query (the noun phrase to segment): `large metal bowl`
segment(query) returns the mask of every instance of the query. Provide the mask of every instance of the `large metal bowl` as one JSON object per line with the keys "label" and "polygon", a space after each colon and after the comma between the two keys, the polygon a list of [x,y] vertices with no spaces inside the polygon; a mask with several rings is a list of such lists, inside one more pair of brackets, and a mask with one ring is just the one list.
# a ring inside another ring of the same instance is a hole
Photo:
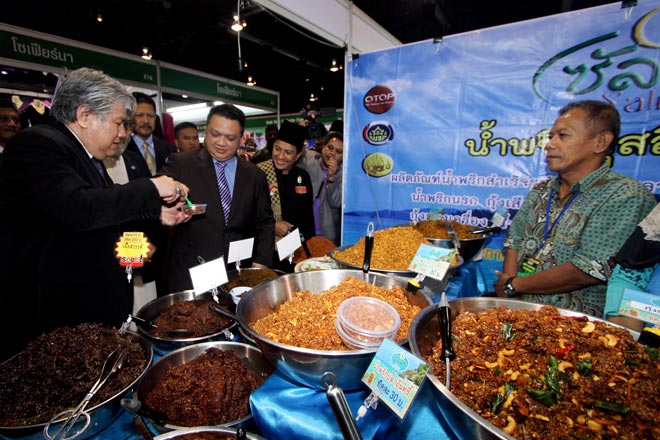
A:
{"label": "large metal bowl", "polygon": [[[484,247],[488,238],[493,235],[493,232],[487,232],[485,233],[479,234],[479,237],[458,239],[460,247],[459,247],[458,252],[465,262],[471,261],[474,257],[478,255]],[[456,244],[450,239],[445,239],[433,237],[425,237],[435,246],[447,249],[454,249]],[[406,223],[397,226],[411,226],[413,227],[418,223]],[[471,231],[482,229],[477,227],[472,226],[468,228]]]}
{"label": "large metal bowl", "polygon": [[[442,280],[438,280],[428,277],[424,280],[424,285],[429,293],[431,298],[435,298],[437,294],[443,291],[455,270],[465,262],[462,257],[458,255]],[[334,260],[339,268],[355,270],[361,270],[362,268],[340,260],[335,257],[335,253],[342,251],[354,245],[347,245],[338,247],[329,253],[328,256]],[[373,269],[371,267],[369,271],[403,278],[407,279],[411,278],[415,278],[418,274],[412,271],[402,271],[386,269]]]}
{"label": "large metal bowl", "polygon": [[[436,376],[429,371],[428,375],[437,404],[446,421],[458,438],[486,440],[496,439],[501,440],[514,440],[516,439],[493,425],[465,404],[452,393],[445,386]],[[409,341],[411,352],[423,359],[427,359],[440,336],[437,315],[437,305],[425,308],[412,322],[409,334]],[[536,311],[542,309],[540,304],[501,298],[478,297],[474,298],[463,298],[450,301],[452,320],[461,312],[477,312],[497,307],[507,307],[512,310],[529,310]],[[572,316],[581,317],[585,314],[563,309],[558,309],[561,316]],[[598,318],[589,316],[591,321],[603,321]],[[636,339],[638,334],[631,332]]]}
{"label": "large metal bowl", "polygon": [[[376,350],[327,351],[302,348],[276,342],[254,331],[250,324],[276,311],[279,305],[292,298],[295,293],[302,290],[308,290],[313,293],[319,293],[339,284],[344,279],[350,276],[362,279],[364,274],[360,271],[340,269],[294,273],[286,275],[253,288],[238,304],[237,313],[240,324],[264,354],[277,368],[282,374],[299,383],[309,387],[323,389],[321,378],[325,372],[332,372],[337,376],[338,386],[346,390],[355,389],[361,387],[361,378],[368,366]],[[387,288],[394,286],[406,288],[407,283],[406,279],[370,272],[367,276],[370,283]],[[414,294],[408,292],[408,300],[413,304],[423,308],[431,304],[429,297],[425,290]]]}
{"label": "large metal bowl", "polygon": [[[80,435],[77,439],[82,440],[90,438],[95,438],[97,434],[110,425],[122,410],[120,403],[121,399],[125,396],[146,373],[153,360],[153,352],[151,344],[143,337],[135,333],[129,331],[128,333],[135,343],[139,344],[144,351],[146,362],[143,370],[138,377],[122,390],[113,396],[102,402],[85,410],[89,414],[91,419],[89,427],[84,431]],[[27,440],[44,440],[43,430],[47,423],[36,424],[18,427],[6,427],[0,426],[0,436],[8,438]],[[54,423],[51,427],[49,432],[55,433],[59,427],[60,423]],[[11,361],[12,358],[4,362]]]}
{"label": "large metal bowl", "polygon": [[[237,342],[217,341],[210,341],[182,347],[167,354],[154,363],[152,367],[147,370],[137,387],[134,398],[142,402],[156,385],[165,372],[172,368],[185,364],[203,353],[209,348],[216,348],[222,350],[233,350],[240,357],[247,368],[259,374],[266,379],[274,370],[272,366],[259,349],[253,346]],[[233,427],[245,427],[252,418],[251,413],[244,417],[218,426]],[[162,432],[187,428],[166,423],[160,425],[158,421],[152,420],[157,429]]]}
{"label": "large metal bowl", "polygon": [[[194,439],[201,435],[208,434],[218,434],[216,435],[224,434],[229,437],[236,436],[238,429],[226,427],[196,427],[194,428],[186,428],[167,432],[154,437],[154,440],[187,440]],[[260,436],[249,432],[245,434],[248,440],[265,440]]]}
{"label": "large metal bowl", "polygon": [[[206,292],[196,296],[193,290],[188,290],[159,297],[149,302],[139,309],[136,315],[139,318],[149,321],[153,320],[164,311],[176,303],[195,300],[206,300],[213,301],[212,293]],[[207,341],[217,341],[228,340],[223,330],[199,337],[178,337],[174,335],[169,337],[160,337],[152,335],[139,326],[137,328],[138,332],[153,344],[154,348],[159,354],[163,354],[175,349],[194,344]],[[234,304],[229,295],[218,294],[219,304],[233,310]]]}

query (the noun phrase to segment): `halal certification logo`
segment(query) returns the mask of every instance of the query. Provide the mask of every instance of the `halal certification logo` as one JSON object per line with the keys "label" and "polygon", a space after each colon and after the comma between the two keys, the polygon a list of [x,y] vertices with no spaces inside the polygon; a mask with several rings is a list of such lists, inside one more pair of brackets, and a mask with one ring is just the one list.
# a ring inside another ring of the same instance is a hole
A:
{"label": "halal certification logo", "polygon": [[391,141],[394,136],[394,129],[390,123],[386,121],[374,121],[366,126],[363,131],[363,139],[372,145],[383,145]]}
{"label": "halal certification logo", "polygon": [[378,85],[371,88],[366,94],[363,100],[364,106],[370,113],[381,114],[386,112],[393,107],[395,100],[395,95],[393,91],[387,87],[382,85]]}

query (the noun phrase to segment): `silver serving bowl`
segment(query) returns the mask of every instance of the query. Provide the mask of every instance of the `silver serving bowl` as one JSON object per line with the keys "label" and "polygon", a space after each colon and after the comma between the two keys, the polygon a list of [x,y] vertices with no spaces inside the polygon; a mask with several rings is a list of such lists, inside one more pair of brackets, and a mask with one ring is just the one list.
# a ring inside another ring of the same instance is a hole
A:
{"label": "silver serving bowl", "polygon": [[[336,253],[345,250],[354,245],[344,245],[334,249],[327,255],[335,261],[338,267],[343,269],[362,270],[361,266],[357,266],[340,260],[336,257]],[[416,272],[387,269],[370,268],[370,272],[373,272],[400,277],[409,278],[414,278],[417,274]],[[464,259],[460,255],[450,267],[450,271],[459,267],[464,263]]]}
{"label": "silver serving bowl", "polygon": [[[143,370],[138,377],[122,390],[113,396],[91,408],[87,408],[86,411],[90,416],[90,425],[77,438],[77,440],[84,440],[90,438],[95,438],[97,434],[110,425],[116,418],[122,410],[120,403],[121,399],[125,396],[146,373],[153,360],[153,350],[151,344],[143,337],[135,333],[129,331],[127,332],[140,347],[144,350],[146,362]],[[7,438],[26,440],[44,440],[43,430],[47,423],[36,424],[18,427],[8,427],[0,426],[0,436]],[[53,423],[50,428],[49,432],[55,433],[59,427],[60,423]],[[4,362],[11,361],[12,358]]]}
{"label": "silver serving bowl", "polygon": [[[183,440],[188,438],[187,436],[193,436],[189,438],[194,439],[195,435],[206,434],[226,434],[230,436],[235,436],[237,433],[237,429],[226,427],[196,427],[192,428],[180,429],[161,434],[155,437],[154,440]],[[258,435],[248,432],[245,437],[249,440],[264,440],[264,438]]]}
{"label": "silver serving bowl", "polygon": [[[188,290],[159,297],[149,302],[139,309],[136,316],[148,321],[152,321],[164,311],[176,303],[195,300],[205,300],[214,301],[212,293],[206,292],[196,296],[193,290]],[[138,332],[153,344],[155,350],[160,354],[165,353],[178,348],[206,341],[227,340],[223,330],[199,337],[180,337],[176,335],[172,335],[167,337],[161,337],[152,335],[146,330],[139,326],[137,328]],[[234,309],[234,304],[230,296],[219,292],[218,295],[219,304],[232,310]]]}
{"label": "silver serving bowl", "polygon": [[[478,255],[484,247],[488,238],[493,235],[493,232],[486,232],[475,238],[466,238],[458,240],[460,245],[458,252],[459,254],[465,262],[471,261],[474,257]],[[444,239],[432,237],[425,237],[435,246],[447,249],[454,249],[456,244],[450,239]],[[406,223],[398,226],[415,226],[416,223]],[[483,229],[472,226],[468,229],[473,230]]]}
{"label": "silver serving bowl", "polygon": [[[511,440],[515,439],[483,418],[449,391],[441,381],[429,371],[428,375],[437,404],[446,421],[458,438],[486,440],[486,439]],[[425,360],[432,354],[432,349],[440,337],[437,316],[437,304],[423,310],[412,322],[408,338],[411,352]],[[512,310],[529,310],[536,311],[541,309],[541,304],[501,298],[477,297],[473,298],[463,298],[450,301],[452,320],[461,312],[477,312],[497,307],[507,307]],[[581,317],[585,314],[563,309],[558,309],[561,316],[572,316]],[[588,316],[591,321],[604,321],[596,317]],[[638,334],[631,332],[636,339]]]}
{"label": "silver serving bowl", "polygon": [[[305,290],[315,293],[319,293],[339,284],[343,279],[350,276],[363,279],[362,271],[336,269],[288,274],[254,288],[238,303],[237,314],[242,328],[255,342],[267,358],[275,365],[280,372],[296,382],[312,388],[324,389],[320,379],[325,372],[332,372],[336,375],[339,387],[345,390],[356,389],[361,386],[361,378],[371,361],[376,350],[368,350],[332,351],[303,348],[276,342],[260,334],[251,328],[251,323],[276,311],[279,305],[292,298],[294,293]],[[370,283],[387,288],[395,285],[406,289],[407,279],[370,272],[367,276]],[[427,291],[422,291],[414,294],[408,292],[408,300],[414,305],[423,308],[431,304]]]}
{"label": "silver serving bowl", "polygon": [[[458,256],[453,264],[452,264],[442,280],[437,280],[427,276],[424,281],[424,285],[428,292],[432,292],[429,297],[433,298],[442,291],[444,290],[454,271],[464,263],[463,257]],[[401,271],[386,269],[370,269],[370,272],[375,272],[407,279],[411,278],[415,278],[418,274],[412,271]],[[355,270],[362,270],[362,268],[342,261],[335,257],[336,252],[344,250],[353,245],[347,245],[336,248],[327,255],[334,260],[339,268]]]}
{"label": "silver serving bowl", "polygon": [[[273,367],[258,348],[244,343],[221,341],[210,341],[182,347],[169,353],[158,360],[146,372],[137,387],[133,397],[139,401],[143,401],[153,389],[165,372],[172,368],[185,364],[203,353],[209,348],[213,347],[222,350],[233,350],[240,357],[247,368],[266,378],[274,371]],[[251,413],[244,417],[218,426],[235,427],[243,427],[252,418]],[[157,420],[152,420],[157,429],[161,432],[186,428],[179,426],[165,423],[161,425]]]}

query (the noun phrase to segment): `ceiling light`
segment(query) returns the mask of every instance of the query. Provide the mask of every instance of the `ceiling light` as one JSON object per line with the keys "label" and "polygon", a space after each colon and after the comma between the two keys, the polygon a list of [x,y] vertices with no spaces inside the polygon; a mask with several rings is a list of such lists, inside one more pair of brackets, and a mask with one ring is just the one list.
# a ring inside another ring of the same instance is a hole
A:
{"label": "ceiling light", "polygon": [[185,99],[189,98],[188,97],[188,95],[184,94],[182,94],[181,97]]}
{"label": "ceiling light", "polygon": [[152,59],[152,55],[148,48],[147,47],[143,47],[142,50],[141,58],[145,59],[146,60],[150,60]]}
{"label": "ceiling light", "polygon": [[336,72],[340,69],[339,68],[337,65],[337,61],[334,59],[333,58],[331,65],[330,71],[332,72]]}
{"label": "ceiling light", "polygon": [[101,14],[99,13],[96,18],[97,22],[101,23],[102,21],[103,23],[103,18]]}
{"label": "ceiling light", "polygon": [[244,27],[239,20],[239,19],[238,15],[234,15],[234,17],[232,25],[231,24],[231,29],[236,32],[239,32],[244,29],[242,28]]}
{"label": "ceiling light", "polygon": [[252,76],[248,76],[248,78],[247,85],[250,86],[254,86],[256,85],[256,81],[254,81]]}
{"label": "ceiling light", "polygon": [[319,98],[315,97],[315,96],[312,92],[309,99],[309,101],[313,102],[317,100]]}

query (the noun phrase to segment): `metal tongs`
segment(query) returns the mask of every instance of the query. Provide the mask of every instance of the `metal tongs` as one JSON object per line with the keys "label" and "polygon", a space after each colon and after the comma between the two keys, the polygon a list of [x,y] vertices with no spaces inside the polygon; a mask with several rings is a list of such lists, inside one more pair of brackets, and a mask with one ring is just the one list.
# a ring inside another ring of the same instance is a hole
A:
{"label": "metal tongs", "polygon": [[[119,372],[124,365],[127,358],[127,352],[124,350],[115,350],[109,354],[104,363],[99,378],[90,389],[82,401],[72,410],[66,410],[54,416],[45,426],[43,432],[44,437],[49,440],[59,439],[60,440],[72,440],[78,437],[89,427],[91,420],[89,413],[85,411],[87,406],[96,393],[100,390],[110,377]],[[71,429],[77,424],[80,417],[85,417],[84,425],[74,434],[69,436]],[[59,428],[52,434],[49,432],[52,425],[64,417],[66,417]]]}
{"label": "metal tongs", "polygon": [[374,242],[374,222],[369,222],[365,238],[365,244],[364,257],[362,269],[364,274],[364,281],[368,283],[368,275],[370,268],[371,259]]}
{"label": "metal tongs", "polygon": [[450,390],[450,361],[454,359],[456,355],[452,347],[452,329],[451,310],[445,292],[442,292],[438,306],[437,313],[440,329],[442,344],[442,349],[441,358],[445,360],[446,366],[446,388]]}

